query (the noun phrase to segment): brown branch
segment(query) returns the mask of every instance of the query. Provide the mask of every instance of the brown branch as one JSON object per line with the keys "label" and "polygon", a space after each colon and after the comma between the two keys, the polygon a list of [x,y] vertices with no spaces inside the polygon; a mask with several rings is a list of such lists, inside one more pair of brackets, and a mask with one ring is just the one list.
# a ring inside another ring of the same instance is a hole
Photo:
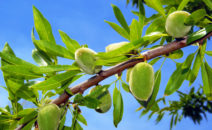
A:
{"label": "brown branch", "polygon": [[[141,62],[143,62],[143,58],[139,58],[141,59],[131,59],[129,60],[114,66],[106,70],[101,71],[100,73],[81,83],[71,88],[70,89],[70,90],[73,94],[82,93],[87,89],[92,86],[97,84],[103,80],[115,74],[117,74],[123,71],[128,68],[132,67],[138,63]],[[149,60],[162,55],[165,55],[171,52],[182,48],[188,46],[186,43],[187,39],[186,37],[184,40],[179,41],[175,41],[170,43],[156,48],[142,53],[141,55],[145,57],[147,61],[148,60]],[[59,105],[63,103],[66,103],[68,100],[72,95],[70,95],[66,92],[65,92],[62,94],[56,99],[51,102],[52,103]],[[202,43],[203,41],[211,36],[212,36],[212,32],[210,32],[202,38],[192,42],[188,45],[195,43]],[[28,123],[21,125],[15,130],[20,130]]]}

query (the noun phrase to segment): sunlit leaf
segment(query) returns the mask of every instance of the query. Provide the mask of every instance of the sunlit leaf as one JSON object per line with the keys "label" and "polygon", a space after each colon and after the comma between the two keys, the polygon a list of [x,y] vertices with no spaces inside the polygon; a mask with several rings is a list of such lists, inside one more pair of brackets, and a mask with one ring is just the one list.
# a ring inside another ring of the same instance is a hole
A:
{"label": "sunlit leaf", "polygon": [[104,21],[107,23],[118,33],[123,37],[129,40],[130,38],[129,33],[124,29],[115,23],[107,21]]}
{"label": "sunlit leaf", "polygon": [[162,15],[165,17],[165,11],[160,1],[158,0],[150,0],[152,1],[148,0],[144,0],[148,6],[149,6],[157,11]]}
{"label": "sunlit leaf", "polygon": [[33,49],[32,53],[32,57],[37,64],[41,66],[46,66],[52,64],[52,62],[50,58],[44,53],[43,52],[36,49]]}
{"label": "sunlit leaf", "polygon": [[32,88],[40,90],[48,90],[55,89],[60,86],[65,82],[74,76],[75,76],[80,72],[78,71],[69,71],[59,74],[56,75],[51,77],[46,80],[39,83],[31,86],[30,88]]}
{"label": "sunlit leaf", "polygon": [[178,7],[177,11],[178,10],[183,10],[183,9],[187,4],[190,0],[182,0],[182,1]]}
{"label": "sunlit leaf", "polygon": [[113,10],[116,17],[116,18],[123,28],[129,33],[130,33],[130,30],[126,21],[120,9],[116,6],[112,4]]}
{"label": "sunlit leaf", "polygon": [[33,6],[33,14],[35,27],[40,39],[40,40],[44,40],[50,42],[52,44],[56,44],[54,37],[52,33],[52,31],[51,26],[47,20],[35,6]]}
{"label": "sunlit leaf", "polygon": [[72,39],[64,32],[60,30],[59,31],[60,35],[62,39],[63,43],[65,43],[66,46],[69,51],[73,54],[74,54],[77,49],[80,48],[80,44],[76,41]]}

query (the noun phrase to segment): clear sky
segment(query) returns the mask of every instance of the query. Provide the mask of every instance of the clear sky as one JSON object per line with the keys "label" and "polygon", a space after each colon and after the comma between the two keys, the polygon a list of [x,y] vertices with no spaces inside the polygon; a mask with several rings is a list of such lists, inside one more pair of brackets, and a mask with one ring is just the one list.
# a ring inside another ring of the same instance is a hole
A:
{"label": "clear sky", "polygon": [[[110,3],[112,3],[118,6],[122,11],[129,25],[135,16],[131,12],[131,10],[136,10],[136,8],[132,8],[131,5],[126,6],[126,0],[46,0],[0,0],[0,51],[3,47],[5,42],[8,42],[18,57],[35,64],[31,56],[31,52],[34,47],[31,40],[31,31],[33,27],[33,22],[32,5],[35,5],[50,22],[57,44],[64,45],[59,35],[59,29],[67,33],[71,38],[76,40],[81,44],[88,44],[88,47],[98,52],[103,52],[106,46],[111,43],[125,41],[127,41],[120,36],[105,23],[104,20],[112,21],[117,23]],[[93,110],[86,109],[82,106],[82,115],[84,115],[88,122],[88,126],[83,126],[85,130],[143,130],[155,130],[159,129],[164,130],[169,130],[170,117],[166,114],[165,118],[157,125],[155,123],[156,115],[149,121],[146,116],[139,118],[140,112],[134,112],[140,106],[131,95],[122,90],[121,90],[124,102],[124,116],[117,129],[113,125],[113,109],[112,107],[108,113],[102,114],[97,113]],[[183,120],[174,127],[174,130],[208,130],[212,128],[212,115],[208,115],[208,120],[203,119],[200,125],[196,125],[188,118],[183,118]],[[163,96],[164,90],[169,77],[175,69],[175,63],[168,59],[162,69],[162,77],[160,89],[158,96],[158,98]],[[10,103],[7,98],[7,92],[0,87],[0,108],[5,106]],[[176,61],[184,61],[184,60],[188,53],[193,52],[198,48],[194,46],[191,46],[183,49],[185,54],[183,58]],[[188,82],[184,82],[180,89],[185,92],[189,92]],[[115,77],[111,77],[100,83],[103,84],[109,83],[115,80]],[[70,60],[59,59],[60,64],[71,64]],[[156,11],[149,8],[146,8],[147,17]],[[192,86],[198,87],[201,82],[201,78],[198,78]],[[179,97],[174,94],[166,98],[174,100],[177,100]],[[2,74],[0,72],[0,85],[4,85]],[[158,62],[154,67],[155,72],[160,66],[161,62]],[[208,43],[207,50],[212,50],[211,41]],[[212,64],[211,57],[205,57],[211,66]],[[89,77],[84,77],[74,84],[80,83]],[[70,125],[72,120],[70,118],[65,122]],[[113,85],[110,89],[112,94]],[[27,108],[27,103],[23,102],[25,105]],[[123,76],[124,79],[125,74]]]}

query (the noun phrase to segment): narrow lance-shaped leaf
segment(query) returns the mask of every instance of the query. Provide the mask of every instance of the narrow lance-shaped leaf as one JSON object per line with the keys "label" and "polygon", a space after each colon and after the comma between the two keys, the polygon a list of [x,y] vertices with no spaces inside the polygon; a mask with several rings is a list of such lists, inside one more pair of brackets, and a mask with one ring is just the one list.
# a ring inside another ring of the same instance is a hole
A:
{"label": "narrow lance-shaped leaf", "polygon": [[184,62],[177,66],[176,70],[173,72],[169,80],[168,81],[165,91],[165,94],[163,95],[170,95],[179,89],[182,84],[186,78],[188,74],[190,67],[194,57],[195,53],[191,53],[193,54],[190,54]]}
{"label": "narrow lance-shaped leaf", "polygon": [[78,71],[69,71],[59,74],[56,75],[48,79],[37,84],[31,86],[31,88],[37,89],[40,90],[48,90],[55,89],[60,86],[65,82],[74,76],[75,76],[80,72]]}
{"label": "narrow lance-shaped leaf", "polygon": [[178,7],[177,11],[178,10],[183,10],[183,9],[187,4],[190,0],[182,0],[182,1]]}
{"label": "narrow lance-shaped leaf", "polygon": [[195,41],[203,37],[207,34],[212,31],[212,24],[209,24],[209,25],[202,29],[196,32],[195,32],[188,36],[187,43],[185,44],[190,44],[190,43]]}
{"label": "narrow lance-shaped leaf", "polygon": [[1,70],[9,75],[9,77],[11,77],[19,79],[32,79],[39,78],[43,76],[42,74],[38,74],[32,71],[32,67],[31,66],[23,65],[8,65],[1,67]]}
{"label": "narrow lance-shaped leaf", "polygon": [[139,5],[139,16],[138,14],[139,18],[139,22],[138,20],[140,28],[139,29],[141,33],[140,35],[142,36],[143,29],[145,22],[146,18],[145,13],[145,9],[143,3],[144,2],[139,1],[138,3]]}
{"label": "narrow lance-shaped leaf", "polygon": [[149,34],[153,32],[165,32],[165,19],[163,17],[159,17],[155,19],[150,25],[147,29],[146,32],[146,34]]}
{"label": "narrow lance-shaped leaf", "polygon": [[201,66],[202,79],[203,83],[203,91],[207,98],[207,99],[211,101],[212,99],[212,79],[211,81],[212,77],[212,69],[208,64],[206,61],[205,63],[203,62]]}
{"label": "narrow lance-shaped leaf", "polygon": [[206,51],[206,54],[210,56],[212,56],[212,51]]}
{"label": "narrow lance-shaped leaf", "polygon": [[119,123],[122,119],[123,113],[123,101],[122,96],[119,90],[115,87],[113,93],[113,104],[114,108],[113,113],[113,120],[115,127],[117,127]]}
{"label": "narrow lance-shaped leaf", "polygon": [[185,24],[188,25],[194,25],[198,23],[198,22],[202,22],[201,21],[207,14],[205,10],[206,9],[201,9],[197,10],[191,13],[191,15],[187,18],[185,20]]}
{"label": "narrow lance-shaped leaf", "polygon": [[62,71],[75,70],[80,70],[80,68],[76,66],[70,65],[50,65],[46,66],[34,67],[31,68],[32,72],[39,74],[49,73]]}
{"label": "narrow lance-shaped leaf", "polygon": [[150,0],[152,1],[148,0],[144,0],[148,6],[149,6],[157,11],[162,15],[165,17],[165,11],[160,1],[161,0]]}
{"label": "narrow lance-shaped leaf", "polygon": [[120,9],[116,6],[112,4],[113,10],[116,17],[116,18],[123,28],[129,33],[130,33],[130,30],[126,21]]}
{"label": "narrow lance-shaped leaf", "polygon": [[77,49],[80,48],[80,44],[76,41],[72,39],[64,32],[60,30],[59,31],[60,35],[62,39],[63,43],[65,43],[66,46],[69,51],[73,54],[74,54]]}
{"label": "narrow lance-shaped leaf", "polygon": [[142,29],[140,28],[142,28],[141,24],[136,20],[134,18],[130,26],[130,40],[131,42],[137,40],[141,37]]}
{"label": "narrow lance-shaped leaf", "polygon": [[34,42],[38,48],[45,52],[46,53],[54,56],[58,56],[70,59],[74,59],[74,54],[73,54],[70,52],[65,48],[59,45],[53,45],[49,42],[41,40],[35,40]]}
{"label": "narrow lance-shaped leaf", "polygon": [[107,21],[104,21],[107,23],[118,33],[123,37],[129,40],[130,40],[130,37],[128,32],[124,29],[115,23]]}
{"label": "narrow lance-shaped leaf", "polygon": [[202,46],[201,44],[197,54],[196,58],[194,62],[193,67],[188,76],[190,76],[188,78],[190,82],[189,83],[190,86],[195,80],[199,72],[199,70],[201,66],[204,56],[206,47],[206,42],[204,42]]}
{"label": "narrow lance-shaped leaf", "polygon": [[203,1],[212,11],[212,1],[210,0],[203,0]]}
{"label": "narrow lance-shaped leaf", "polygon": [[35,6],[33,6],[33,10],[34,22],[36,30],[38,33],[40,40],[44,40],[50,42],[52,44],[56,44],[54,37],[52,33],[51,25],[50,24],[47,20]]}

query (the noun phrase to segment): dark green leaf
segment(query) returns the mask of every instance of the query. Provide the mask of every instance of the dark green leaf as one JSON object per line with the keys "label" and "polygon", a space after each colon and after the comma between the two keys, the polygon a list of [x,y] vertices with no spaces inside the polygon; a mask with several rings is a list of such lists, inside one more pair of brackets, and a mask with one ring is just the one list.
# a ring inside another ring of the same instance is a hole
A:
{"label": "dark green leaf", "polygon": [[212,31],[212,24],[209,24],[209,25],[202,29],[196,32],[195,32],[188,36],[187,43],[188,44],[189,44],[203,37],[207,34]]}
{"label": "dark green leaf", "polygon": [[36,118],[37,114],[37,110],[36,112],[35,110],[23,116],[19,122],[19,124],[23,124],[28,122]]}
{"label": "dark green leaf", "polygon": [[33,120],[28,123],[26,123],[28,124],[21,129],[23,130],[31,130],[33,126],[36,121],[36,119]]}
{"label": "dark green leaf", "polygon": [[34,5],[33,8],[33,14],[35,27],[40,39],[40,40],[44,40],[50,42],[52,44],[56,44],[54,37],[52,33],[51,25],[49,23],[41,13]]}
{"label": "dark green leaf", "polygon": [[165,94],[163,95],[170,95],[179,89],[182,84],[188,75],[189,70],[194,57],[195,53],[191,53],[193,54],[190,54],[184,62],[185,63],[181,63],[172,74],[169,80],[168,81],[165,91]]}
{"label": "dark green leaf", "polygon": [[63,43],[65,43],[65,44],[69,51],[73,54],[75,54],[75,52],[79,47],[80,49],[80,46],[78,42],[72,39],[64,32],[60,30],[59,31],[60,35],[62,39]]}
{"label": "dark green leaf", "polygon": [[116,17],[116,18],[123,28],[129,33],[130,33],[130,30],[126,21],[122,13],[118,7],[112,4],[113,10]]}
{"label": "dark green leaf", "polygon": [[130,38],[129,33],[124,29],[115,23],[107,21],[104,21],[107,23],[118,33],[123,37],[129,40]]}
{"label": "dark green leaf", "polygon": [[113,104],[114,108],[113,113],[113,120],[115,127],[117,127],[119,123],[122,119],[123,113],[123,101],[122,96],[119,90],[115,87],[113,93]]}
{"label": "dark green leaf", "polygon": [[65,82],[67,81],[74,76],[75,76],[80,72],[78,71],[69,71],[59,74],[56,75],[51,77],[48,79],[37,84],[31,86],[31,88],[37,89],[40,90],[48,90],[55,89],[60,86]]}

